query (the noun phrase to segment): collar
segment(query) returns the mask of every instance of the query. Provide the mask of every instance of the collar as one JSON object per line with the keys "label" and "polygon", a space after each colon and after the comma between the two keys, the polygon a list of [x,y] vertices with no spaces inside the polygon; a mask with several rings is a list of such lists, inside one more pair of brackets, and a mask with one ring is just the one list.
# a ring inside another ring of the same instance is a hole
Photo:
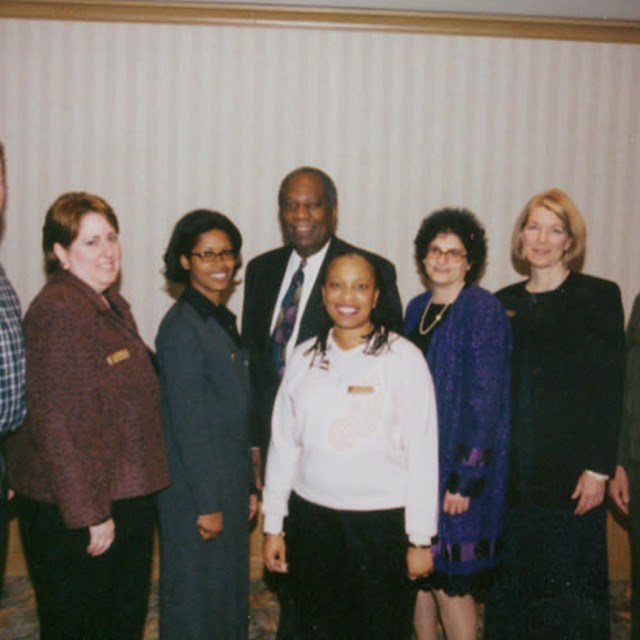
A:
{"label": "collar", "polygon": [[205,296],[194,288],[188,285],[181,297],[186,302],[191,305],[204,322],[211,317],[219,323],[239,346],[240,340],[236,326],[236,316],[222,304],[216,305]]}
{"label": "collar", "polygon": [[[328,252],[332,237],[331,237],[320,250],[308,257],[306,259],[305,273],[318,272]],[[288,269],[292,273],[296,271],[303,259],[293,248],[288,263]]]}
{"label": "collar", "polygon": [[105,313],[115,309],[118,314],[122,316],[126,315],[130,309],[129,303],[118,293],[112,287],[101,294],[97,292],[88,284],[70,272],[65,270],[60,270],[49,276],[49,282],[61,282],[73,287],[81,292],[97,307],[100,312]]}
{"label": "collar", "polygon": [[192,306],[204,321],[205,320],[210,317],[215,317],[217,320],[220,309],[225,309],[223,305],[218,306],[216,305],[200,292],[191,286],[187,286],[181,297]]}

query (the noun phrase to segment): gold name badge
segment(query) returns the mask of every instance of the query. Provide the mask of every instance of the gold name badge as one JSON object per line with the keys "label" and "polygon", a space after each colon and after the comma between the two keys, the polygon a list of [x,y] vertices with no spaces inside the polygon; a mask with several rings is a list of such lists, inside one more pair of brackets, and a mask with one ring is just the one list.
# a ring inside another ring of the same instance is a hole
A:
{"label": "gold name badge", "polygon": [[130,358],[130,354],[129,350],[125,348],[117,351],[107,357],[107,361],[110,366],[114,366],[120,362],[126,360]]}
{"label": "gold name badge", "polygon": [[374,387],[370,385],[348,385],[348,393],[353,394],[370,394],[374,393]]}

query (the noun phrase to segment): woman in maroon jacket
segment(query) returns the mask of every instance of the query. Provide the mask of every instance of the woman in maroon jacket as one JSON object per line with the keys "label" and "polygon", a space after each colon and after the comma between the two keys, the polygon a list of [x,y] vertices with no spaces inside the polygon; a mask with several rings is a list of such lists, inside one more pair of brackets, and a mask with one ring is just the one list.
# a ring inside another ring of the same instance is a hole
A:
{"label": "woman in maroon jacket", "polygon": [[148,350],[140,337],[127,302],[111,288],[119,276],[121,256],[116,216],[109,205],[99,197],[84,193],[67,193],[56,200],[47,213],[43,230],[43,247],[50,279],[30,306],[25,318],[27,419],[19,433],[7,443],[10,486],[16,491],[23,543],[37,599],[42,639],[93,639],[134,640],[142,637],[147,605],[154,515],[151,495],[169,483],[161,431],[159,386]]}

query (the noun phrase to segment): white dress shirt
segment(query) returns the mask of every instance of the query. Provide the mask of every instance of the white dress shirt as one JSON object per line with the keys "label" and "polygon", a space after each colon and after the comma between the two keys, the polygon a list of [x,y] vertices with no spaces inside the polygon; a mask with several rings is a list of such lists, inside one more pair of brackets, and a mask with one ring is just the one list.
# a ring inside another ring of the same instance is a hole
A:
{"label": "white dress shirt", "polygon": [[[285,360],[288,361],[291,355],[296,343],[301,321],[312,290],[314,286],[329,247],[329,242],[327,242],[322,249],[306,259],[307,263],[304,269],[304,279],[295,322],[292,334],[287,344],[285,355]],[[281,285],[271,321],[270,331],[270,335],[273,334],[283,299],[290,285],[294,274],[297,270],[303,258],[294,250],[291,254]]]}

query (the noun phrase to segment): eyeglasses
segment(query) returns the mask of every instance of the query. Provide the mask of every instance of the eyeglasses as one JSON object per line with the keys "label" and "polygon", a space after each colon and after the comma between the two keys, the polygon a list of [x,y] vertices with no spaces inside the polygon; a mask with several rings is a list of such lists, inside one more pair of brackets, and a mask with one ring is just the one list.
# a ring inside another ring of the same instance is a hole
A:
{"label": "eyeglasses", "polygon": [[461,262],[467,256],[466,252],[460,249],[450,249],[444,250],[437,246],[429,246],[426,255],[428,259],[436,260],[442,257],[447,261],[451,261],[453,263]]}
{"label": "eyeglasses", "polygon": [[200,252],[192,252],[190,256],[196,256],[200,258],[204,263],[213,263],[217,258],[225,262],[229,262],[234,261],[236,256],[235,251],[230,249],[227,249],[222,251],[218,252],[207,250]]}

